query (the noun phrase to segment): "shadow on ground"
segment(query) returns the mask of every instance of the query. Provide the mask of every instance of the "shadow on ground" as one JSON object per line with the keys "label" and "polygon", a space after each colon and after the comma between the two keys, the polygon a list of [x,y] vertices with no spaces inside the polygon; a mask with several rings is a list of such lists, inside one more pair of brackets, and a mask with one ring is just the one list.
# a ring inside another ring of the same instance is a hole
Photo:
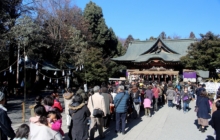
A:
{"label": "shadow on ground", "polygon": [[[110,126],[109,128],[105,130],[103,129],[105,137],[105,140],[111,140],[118,137],[119,135],[123,135],[121,133],[117,134],[119,133],[115,133],[116,123],[116,121],[112,120],[110,122]],[[130,118],[128,122],[126,124],[126,132],[125,132],[126,134],[125,135],[134,127],[139,124],[142,120],[141,118],[134,119]],[[97,137],[98,131],[98,129],[95,133],[95,137],[94,140],[98,140],[100,139],[98,135]],[[68,133],[65,133],[65,137],[64,140],[70,140],[68,136]],[[144,112],[142,110],[140,116],[144,116]]]}
{"label": "shadow on ground", "polygon": [[210,136],[208,135],[206,139],[207,140],[214,140],[216,139],[212,136]]}

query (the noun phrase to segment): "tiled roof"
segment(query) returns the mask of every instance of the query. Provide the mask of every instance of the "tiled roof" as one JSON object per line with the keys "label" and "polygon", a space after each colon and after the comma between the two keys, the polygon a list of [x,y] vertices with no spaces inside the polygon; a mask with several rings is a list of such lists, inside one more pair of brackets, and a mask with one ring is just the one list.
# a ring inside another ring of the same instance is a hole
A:
{"label": "tiled roof", "polygon": [[[144,62],[150,60],[148,59],[156,58],[161,59],[165,61],[179,61],[181,57],[187,54],[187,50],[191,43],[193,43],[196,41],[193,39],[187,39],[169,40],[163,40],[160,38],[156,39],[158,40],[150,41],[134,41],[130,43],[126,53],[125,55],[120,57],[114,58],[111,59],[114,61],[125,61],[140,62]],[[155,48],[152,47],[157,47],[157,43],[160,41],[163,44],[164,48],[168,48],[170,51],[171,52],[162,51],[158,53],[145,53],[150,51],[151,50]]]}

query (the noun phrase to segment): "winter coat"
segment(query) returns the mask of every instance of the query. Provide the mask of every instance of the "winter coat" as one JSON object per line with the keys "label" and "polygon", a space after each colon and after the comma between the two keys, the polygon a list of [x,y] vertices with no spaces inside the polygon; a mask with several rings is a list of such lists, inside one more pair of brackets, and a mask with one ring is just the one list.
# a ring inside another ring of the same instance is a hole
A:
{"label": "winter coat", "polygon": [[220,100],[220,99],[217,99],[216,99],[212,105],[211,115],[217,110],[216,103],[218,100]]}
{"label": "winter coat", "polygon": [[54,111],[55,110],[52,106],[44,105],[46,112],[50,111]]}
{"label": "winter coat", "polygon": [[55,131],[60,132],[61,135],[64,136],[64,133],[61,127],[62,127],[62,119],[59,119],[54,122],[52,122],[51,129]]}
{"label": "winter coat", "polygon": [[[93,114],[92,115],[94,109],[100,109],[104,112],[104,116],[106,116],[107,112],[105,105],[105,101],[103,96],[99,93],[97,93],[99,92],[95,93],[91,96],[89,97],[88,104],[87,106],[89,110],[91,113],[91,117],[94,117]],[[93,100],[93,104],[92,106],[92,102]]]}
{"label": "winter coat", "polygon": [[208,113],[210,113],[210,109],[209,100],[207,97],[200,96],[200,98],[196,100],[198,109],[197,116],[198,118],[209,119],[210,118],[210,114]]}
{"label": "winter coat", "polygon": [[63,95],[65,110],[65,114],[69,114],[69,105],[73,104],[72,103],[72,99],[73,101],[74,97],[73,93],[64,93]]}
{"label": "winter coat", "polygon": [[40,117],[41,116],[34,116],[36,117],[31,117],[29,120],[29,122],[33,123],[37,123],[39,121]]}
{"label": "winter coat", "polygon": [[169,100],[173,100],[176,94],[176,93],[173,89],[169,89],[166,91],[167,99]]}
{"label": "winter coat", "polygon": [[114,102],[116,113],[126,113],[127,111],[128,106],[129,94],[127,93],[121,92],[117,94],[114,100]]}
{"label": "winter coat", "polygon": [[54,101],[53,108],[57,108],[61,114],[63,111],[63,109],[60,102],[59,101],[55,99]]}
{"label": "winter coat", "polygon": [[30,123],[29,127],[30,126],[29,140],[62,140],[62,137],[60,133],[56,131],[53,130],[47,126],[44,125],[39,123]]}
{"label": "winter coat", "polygon": [[159,98],[159,94],[160,92],[159,88],[153,88],[153,90],[154,98],[158,99]]}
{"label": "winter coat", "polygon": [[151,101],[153,98],[153,91],[148,89],[145,91],[145,97],[148,97]]}
{"label": "winter coat", "polygon": [[106,93],[105,93],[100,94],[104,97],[105,106],[106,108],[107,114],[110,114],[110,103],[112,103],[112,98],[110,94]]}
{"label": "winter coat", "polygon": [[90,115],[90,112],[86,105],[83,103],[81,104],[76,104],[78,105],[74,104],[70,105],[69,108],[70,115],[72,118],[72,122],[73,122],[71,126],[70,126],[72,138],[74,140],[86,140],[88,138],[88,134],[87,117],[91,116]]}
{"label": "winter coat", "polygon": [[10,119],[7,114],[7,109],[2,106],[2,104],[0,104],[0,140],[8,140],[8,138],[9,136],[12,140],[15,136],[15,135],[14,131],[11,126],[12,123]]}
{"label": "winter coat", "polygon": [[220,116],[220,110],[218,110],[214,112],[212,116],[212,118],[210,122],[211,126],[212,126],[216,133],[216,140],[220,140],[220,118],[219,120]]}
{"label": "winter coat", "polygon": [[141,94],[139,90],[138,89],[136,93],[131,92],[130,95],[133,103],[138,104],[142,103],[141,102],[141,95],[139,94]]}
{"label": "winter coat", "polygon": [[145,98],[143,104],[145,109],[146,108],[150,108],[151,106],[151,100],[147,98]]}

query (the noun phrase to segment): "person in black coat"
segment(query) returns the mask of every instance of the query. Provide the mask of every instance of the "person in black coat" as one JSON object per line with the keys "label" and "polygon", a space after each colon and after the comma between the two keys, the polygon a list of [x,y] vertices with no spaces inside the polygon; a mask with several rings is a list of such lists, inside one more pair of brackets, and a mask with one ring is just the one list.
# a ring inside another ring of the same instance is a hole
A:
{"label": "person in black coat", "polygon": [[72,140],[87,140],[89,136],[88,137],[88,132],[87,119],[90,115],[90,112],[85,103],[83,103],[83,97],[82,99],[81,95],[77,94],[73,100],[73,102],[69,107],[69,111],[70,115],[72,118],[72,123],[70,127],[71,131]]}
{"label": "person in black coat", "polygon": [[9,136],[12,140],[15,136],[15,134],[11,126],[12,123],[10,119],[7,114],[7,109],[3,106],[5,103],[5,97],[4,93],[0,92],[0,140],[8,140],[8,138]]}
{"label": "person in black coat", "polygon": [[212,118],[210,122],[211,125],[214,129],[216,133],[216,140],[220,140],[220,118],[219,120],[220,116],[220,100],[216,102],[217,111],[214,112],[212,116]]}
{"label": "person in black coat", "polygon": [[210,115],[211,111],[210,110],[209,99],[206,91],[202,91],[199,98],[197,98],[196,104],[198,108],[197,114],[198,120],[198,124],[200,125],[199,129],[201,132],[205,132],[205,127],[208,126],[208,118],[209,120],[211,116]]}

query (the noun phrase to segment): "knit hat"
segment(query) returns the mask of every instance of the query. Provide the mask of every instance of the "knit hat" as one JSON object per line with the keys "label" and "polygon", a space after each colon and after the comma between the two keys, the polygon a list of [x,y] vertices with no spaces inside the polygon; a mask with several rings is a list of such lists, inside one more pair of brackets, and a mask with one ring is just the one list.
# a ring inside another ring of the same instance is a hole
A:
{"label": "knit hat", "polygon": [[3,92],[0,91],[0,101],[2,101],[3,100],[5,96]]}

